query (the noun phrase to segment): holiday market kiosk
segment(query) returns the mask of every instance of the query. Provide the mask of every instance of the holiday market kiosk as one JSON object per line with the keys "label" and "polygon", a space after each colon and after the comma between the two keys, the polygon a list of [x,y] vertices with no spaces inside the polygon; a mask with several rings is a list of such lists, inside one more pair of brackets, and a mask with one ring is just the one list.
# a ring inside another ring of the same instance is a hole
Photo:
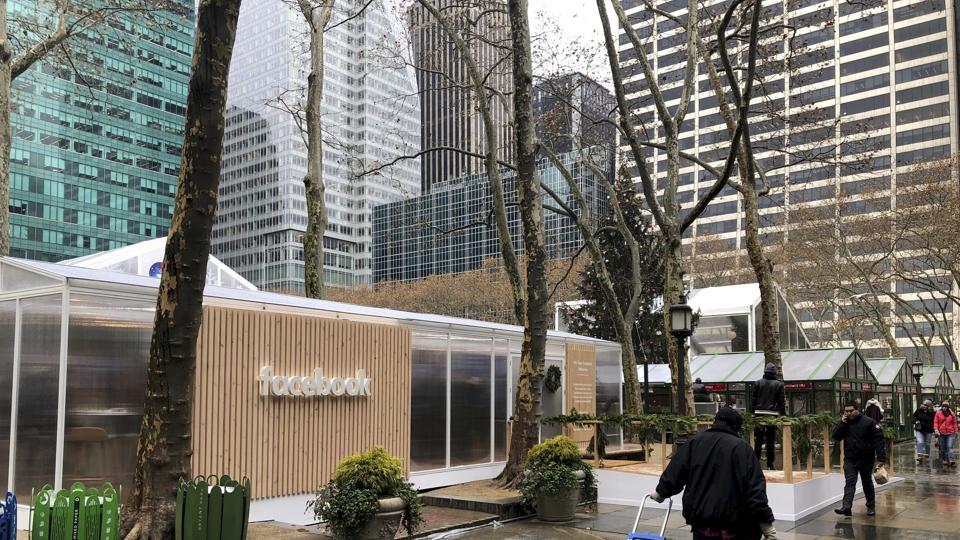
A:
{"label": "holiday market kiosk", "polygon": [[[310,522],[304,508],[341,458],[379,444],[402,459],[414,483],[423,489],[496,476],[505,461],[513,383],[518,377],[522,327],[364,307],[250,290],[247,282],[230,279],[235,288],[207,285],[197,359],[193,417],[193,474],[228,474],[234,477],[249,476],[252,482],[251,520],[275,519],[291,523]],[[0,488],[7,486],[22,501],[28,501],[31,490],[48,483],[59,489],[76,481],[130,486],[144,395],[146,370],[158,281],[154,277],[2,257],[0,261],[0,464]],[[560,369],[561,387],[544,393],[543,414],[554,415],[568,410],[621,412],[620,345],[575,335],[551,331],[547,345],[547,365]],[[569,432],[585,446],[591,432]]]}

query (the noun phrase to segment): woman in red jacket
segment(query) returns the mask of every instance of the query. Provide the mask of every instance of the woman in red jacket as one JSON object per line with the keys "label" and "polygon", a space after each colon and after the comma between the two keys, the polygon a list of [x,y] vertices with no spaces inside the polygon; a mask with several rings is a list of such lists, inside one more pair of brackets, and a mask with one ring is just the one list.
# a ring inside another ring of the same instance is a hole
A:
{"label": "woman in red jacket", "polygon": [[951,467],[956,467],[952,448],[957,435],[958,428],[957,415],[951,410],[949,401],[944,401],[934,418],[934,431],[939,439],[939,450],[941,459],[944,465],[948,465]]}

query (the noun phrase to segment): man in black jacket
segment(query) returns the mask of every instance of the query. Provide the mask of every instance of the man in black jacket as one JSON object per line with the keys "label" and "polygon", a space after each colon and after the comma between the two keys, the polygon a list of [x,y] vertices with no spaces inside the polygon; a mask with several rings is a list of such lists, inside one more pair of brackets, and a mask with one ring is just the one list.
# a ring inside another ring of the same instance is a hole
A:
{"label": "man in black jacket", "polygon": [[[786,414],[784,385],[782,381],[778,380],[776,366],[772,363],[767,363],[765,367],[763,377],[754,384],[753,393],[752,408],[754,415],[770,415],[781,416]],[[766,444],[766,464],[768,469],[774,469],[775,454],[776,426],[761,426],[754,429],[755,447],[756,456],[759,461],[762,451],[763,445]]]}
{"label": "man in black jacket", "polygon": [[875,516],[875,493],[872,475],[875,469],[875,462],[884,463],[887,457],[882,429],[874,420],[860,413],[858,403],[852,400],[845,407],[842,419],[833,431],[833,440],[844,442],[844,465],[845,485],[842,506],[834,510],[837,514],[848,516],[852,515],[852,506],[856,488],[857,477],[859,476],[862,484],[866,502],[868,516]]}
{"label": "man in black jacket", "polygon": [[770,540],[776,539],[776,531],[773,525],[774,517],[767,498],[765,480],[758,461],[748,443],[738,436],[743,420],[737,411],[729,407],[723,407],[717,412],[712,428],[696,436],[677,450],[663,474],[655,491],[649,496],[658,503],[683,491],[682,505],[684,518],[691,526],[694,539],[731,538],[754,540],[761,537]]}

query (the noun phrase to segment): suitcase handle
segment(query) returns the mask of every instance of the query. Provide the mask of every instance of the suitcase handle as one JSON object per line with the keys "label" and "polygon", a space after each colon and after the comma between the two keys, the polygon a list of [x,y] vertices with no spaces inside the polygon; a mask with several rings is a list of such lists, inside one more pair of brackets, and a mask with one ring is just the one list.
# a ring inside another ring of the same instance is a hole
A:
{"label": "suitcase handle", "polygon": [[[645,504],[650,497],[649,493],[643,497],[631,532],[636,532]],[[668,521],[672,508],[672,498],[668,498],[667,501],[668,506],[660,531],[659,536],[664,536]]]}

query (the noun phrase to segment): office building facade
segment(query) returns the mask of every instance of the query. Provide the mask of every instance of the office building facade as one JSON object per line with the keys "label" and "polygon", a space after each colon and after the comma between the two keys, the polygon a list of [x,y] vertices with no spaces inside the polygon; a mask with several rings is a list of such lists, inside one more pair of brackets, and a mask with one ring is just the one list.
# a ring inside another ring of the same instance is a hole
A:
{"label": "office building facade", "polygon": [[[500,258],[497,229],[490,215],[493,202],[487,175],[483,173],[435,185],[431,192],[415,198],[379,206],[374,211],[374,258],[375,282],[415,280],[438,274],[458,273],[481,268],[486,260]],[[593,172],[580,160],[587,159],[580,151],[558,155],[567,170],[571,172],[586,200],[593,223],[606,212],[606,196],[603,186]],[[570,218],[545,210],[545,237],[548,256],[552,258],[569,257],[580,249],[582,241],[579,231]],[[542,158],[538,164],[540,180],[563,198],[566,204],[580,212],[566,182],[552,162]],[[507,209],[510,234],[519,255],[523,253],[522,231],[519,213],[512,207]],[[503,170],[504,190],[508,205],[517,201],[515,180],[513,171]],[[600,149],[592,158],[599,163],[608,152]],[[551,202],[545,197],[545,205]]]}
{"label": "office building facade", "polygon": [[[179,168],[188,82],[194,41],[194,2],[174,0],[163,11],[114,14],[105,25],[69,38],[71,57],[54,50],[13,81],[11,91],[10,222],[12,256],[51,261],[86,255],[166,235],[170,219]],[[8,7],[11,19],[44,21],[51,4],[29,0],[14,0]]]}
{"label": "office building facade", "polygon": [[[910,185],[910,175],[904,174],[918,164],[947,158],[958,153],[958,3],[954,0],[866,2],[823,2],[816,0],[792,0],[786,3],[764,2],[764,21],[789,25],[795,32],[765,34],[760,71],[763,84],[753,110],[758,112],[751,131],[759,163],[765,169],[772,190],[760,200],[762,243],[774,251],[789,244],[791,232],[817,221],[834,222],[839,232],[849,222],[885,215],[897,209],[897,195]],[[732,279],[742,282],[755,280],[745,255],[743,202],[729,187],[708,208],[685,239],[689,265],[696,272],[697,259],[735,266]],[[651,13],[640,0],[624,1],[634,28],[648,48],[667,106],[676,107],[682,91],[685,55],[683,29],[664,17]],[[726,155],[728,131],[718,112],[717,99],[701,65],[695,84],[688,116],[680,137],[680,148],[716,164]],[[654,102],[636,61],[635,49],[621,27],[618,50],[627,72],[626,87],[633,114],[644,121],[655,122]],[[950,364],[955,355],[944,341],[923,352],[897,321],[909,314],[887,302],[883,305],[891,328],[906,355]],[[691,208],[710,185],[713,178],[697,165],[681,162],[679,198],[683,208]],[[834,334],[808,309],[813,299],[793,298],[810,337],[820,336],[824,343],[852,344],[845,336]],[[856,343],[868,353],[884,354],[885,343],[877,335]],[[664,154],[651,148],[648,164],[656,175],[666,174]],[[657,1],[661,10],[683,16],[687,2],[679,0]],[[898,282],[885,282],[883,291],[903,293],[908,302],[921,302]],[[957,332],[958,309],[948,305],[943,323]],[[782,282],[790,282],[790,267],[782,268]]]}
{"label": "office building facade", "polygon": [[[303,111],[309,55],[305,23],[297,8],[282,0],[248,0],[242,6],[230,76],[219,206],[213,236],[213,254],[262,289],[298,292],[304,290],[303,239],[307,218],[303,180],[306,170],[306,144],[294,111]],[[401,58],[395,39],[402,29],[379,1],[368,7],[358,0],[339,1],[325,38],[324,96],[321,110],[324,145],[323,176],[328,225],[324,239],[325,283],[337,287],[352,287],[371,282],[372,209],[376,205],[420,194],[418,159],[400,159],[393,166],[379,167],[419,151],[419,116],[414,77]]]}
{"label": "office building facade", "polygon": [[[421,109],[422,173],[422,193],[429,193],[435,184],[483,172],[484,161],[481,157],[487,150],[487,139],[472,82],[463,56],[433,15],[415,1],[409,8],[407,16]],[[471,56],[485,79],[486,86],[497,91],[508,100],[512,86],[512,66],[507,54],[510,36],[506,2],[502,0],[441,0],[434,3],[446,21],[460,31]],[[509,106],[495,97],[490,100],[491,115],[498,132],[500,161],[509,162],[514,153],[514,137],[509,125]],[[454,150],[465,150],[473,155]]]}

